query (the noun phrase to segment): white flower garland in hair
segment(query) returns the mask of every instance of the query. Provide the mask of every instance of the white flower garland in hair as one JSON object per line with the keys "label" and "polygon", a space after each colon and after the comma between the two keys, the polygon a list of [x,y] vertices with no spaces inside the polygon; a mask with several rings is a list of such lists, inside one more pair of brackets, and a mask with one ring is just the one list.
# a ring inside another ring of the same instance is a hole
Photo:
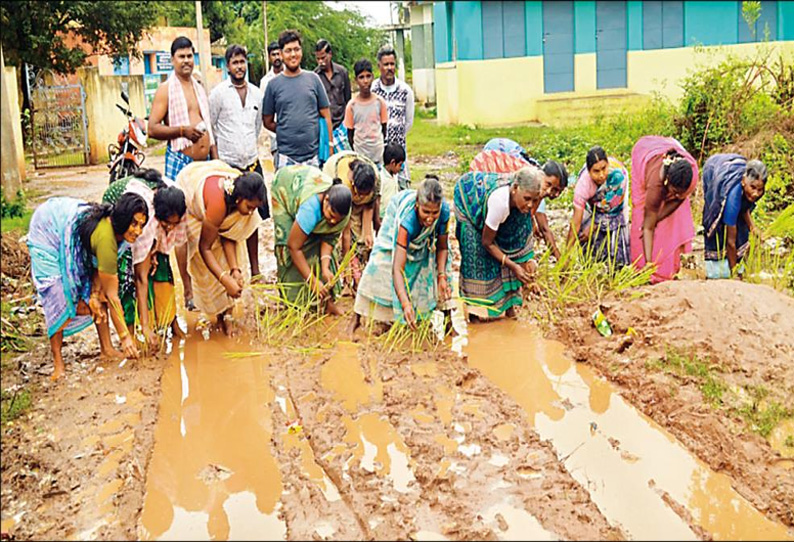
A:
{"label": "white flower garland in hair", "polygon": [[233,178],[231,177],[225,177],[223,180],[223,188],[226,193],[230,196],[232,195],[235,187],[235,183]]}
{"label": "white flower garland in hair", "polygon": [[684,160],[684,157],[680,156],[666,156],[663,160],[663,165],[668,167],[672,165],[674,163],[680,160]]}

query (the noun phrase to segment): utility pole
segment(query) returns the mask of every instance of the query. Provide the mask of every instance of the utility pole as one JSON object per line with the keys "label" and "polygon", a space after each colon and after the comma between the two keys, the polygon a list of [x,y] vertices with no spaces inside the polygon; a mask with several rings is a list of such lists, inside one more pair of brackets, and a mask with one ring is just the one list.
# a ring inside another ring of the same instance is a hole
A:
{"label": "utility pole", "polygon": [[263,18],[264,40],[264,49],[263,53],[264,57],[265,74],[269,73],[269,60],[268,47],[269,43],[268,36],[267,9],[267,0],[263,0]]}
{"label": "utility pole", "polygon": [[207,67],[209,60],[209,56],[211,53],[204,50],[203,29],[203,22],[201,0],[195,0],[196,18],[196,24],[198,37],[201,79],[206,92],[209,93],[210,89],[208,80],[207,79]]}

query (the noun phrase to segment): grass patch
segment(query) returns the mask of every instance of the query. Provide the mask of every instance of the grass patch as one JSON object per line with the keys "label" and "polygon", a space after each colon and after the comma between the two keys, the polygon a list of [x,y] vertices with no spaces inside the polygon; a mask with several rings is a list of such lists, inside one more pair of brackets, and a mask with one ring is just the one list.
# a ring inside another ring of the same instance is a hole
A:
{"label": "grass patch", "polygon": [[647,362],[646,366],[651,369],[658,370],[680,377],[689,377],[695,380],[705,400],[713,407],[720,407],[723,403],[723,397],[728,389],[727,385],[716,375],[715,366],[704,361],[695,354],[688,355],[684,352],[667,346],[663,358]]}
{"label": "grass patch", "polygon": [[746,404],[736,410],[736,412],[747,424],[752,430],[767,439],[775,427],[776,427],[784,420],[794,416],[794,412],[776,401],[772,400],[768,401],[755,402],[752,404]]}
{"label": "grass patch", "polygon": [[0,425],[4,426],[9,422],[18,418],[28,410],[32,403],[32,397],[30,391],[24,388],[17,388],[14,392],[3,390],[0,394]]}
{"label": "grass patch", "polygon": [[31,209],[26,209],[21,216],[9,217],[0,219],[0,228],[4,232],[16,231],[23,235],[28,232],[30,222],[33,212]]}

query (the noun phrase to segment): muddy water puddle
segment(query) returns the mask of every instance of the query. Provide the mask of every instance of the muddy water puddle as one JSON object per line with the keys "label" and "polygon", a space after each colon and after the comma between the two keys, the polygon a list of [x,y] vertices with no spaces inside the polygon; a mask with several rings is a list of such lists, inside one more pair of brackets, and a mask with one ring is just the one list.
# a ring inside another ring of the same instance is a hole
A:
{"label": "muddy water puddle", "polygon": [[[621,525],[629,536],[636,539],[670,539],[689,540],[697,538],[684,516],[717,539],[791,539],[784,526],[769,520],[731,488],[731,478],[713,471],[692,455],[665,430],[619,397],[610,384],[595,374],[589,367],[574,363],[563,355],[561,344],[543,340],[534,328],[512,321],[498,321],[470,328],[468,363],[479,370],[521,406],[541,438],[549,440],[568,471],[590,494],[593,501],[610,522]],[[512,431],[501,427],[496,429],[503,438],[509,438]],[[686,512],[680,515],[665,501],[672,501]],[[527,475],[532,475],[532,465],[521,465]]]}
{"label": "muddy water puddle", "polygon": [[245,341],[225,338],[215,334],[208,342],[195,334],[173,351],[162,377],[162,396],[155,437],[155,444],[147,475],[147,490],[139,527],[140,539],[283,539],[287,528],[279,516],[282,481],[278,465],[270,450],[273,425],[270,407],[276,396],[269,383],[268,365],[271,360],[264,356],[236,357],[234,353],[252,351]]}

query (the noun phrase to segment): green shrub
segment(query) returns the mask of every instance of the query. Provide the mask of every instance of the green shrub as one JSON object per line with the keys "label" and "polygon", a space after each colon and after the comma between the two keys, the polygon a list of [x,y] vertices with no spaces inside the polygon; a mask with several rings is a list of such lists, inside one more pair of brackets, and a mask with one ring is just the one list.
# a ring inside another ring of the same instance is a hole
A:
{"label": "green shrub", "polygon": [[0,197],[0,218],[19,218],[25,215],[26,207],[26,201],[24,192],[20,188],[17,192],[15,200],[8,200],[4,193]]}
{"label": "green shrub", "polygon": [[777,211],[794,204],[794,142],[778,133],[774,135],[770,144],[766,146],[760,158],[768,168],[769,174],[766,185],[766,191],[761,201],[765,211]]}

